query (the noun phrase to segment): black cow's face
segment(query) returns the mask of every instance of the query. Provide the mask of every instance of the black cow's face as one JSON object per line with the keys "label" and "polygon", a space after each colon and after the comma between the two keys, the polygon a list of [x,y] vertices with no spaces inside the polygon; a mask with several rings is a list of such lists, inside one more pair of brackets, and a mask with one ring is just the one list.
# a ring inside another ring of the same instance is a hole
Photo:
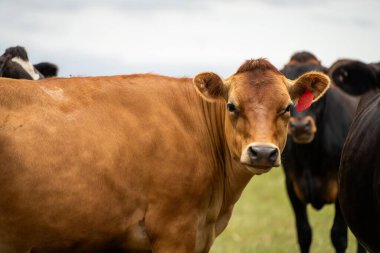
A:
{"label": "black cow's face", "polygon": [[28,61],[22,59],[18,57],[4,57],[3,62],[4,60],[1,77],[4,77],[16,79],[20,79],[37,80],[44,78],[44,76]]}
{"label": "black cow's face", "polygon": [[[294,106],[291,107],[291,116],[289,122],[288,133],[289,137],[296,143],[305,144],[309,143],[313,141],[317,132],[317,123],[321,116],[323,111],[324,97],[314,103],[307,109],[301,112],[297,112]],[[310,71],[316,71],[325,72],[326,69],[320,65],[305,63],[307,64],[294,64],[285,66],[281,72],[288,78],[296,79],[303,74]]]}
{"label": "black cow's face", "polygon": [[318,120],[322,118],[323,110],[324,99],[323,97],[314,103],[307,109],[301,112],[297,112],[295,107],[292,105],[291,111],[291,115],[289,123],[288,133],[292,139],[295,143],[304,144],[309,143],[313,141],[317,132],[317,124]]}

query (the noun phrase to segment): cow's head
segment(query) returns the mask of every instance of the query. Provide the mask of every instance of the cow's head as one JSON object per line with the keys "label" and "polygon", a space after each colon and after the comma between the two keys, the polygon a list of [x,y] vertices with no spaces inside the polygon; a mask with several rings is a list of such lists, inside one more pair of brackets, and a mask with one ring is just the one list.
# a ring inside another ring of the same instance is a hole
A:
{"label": "cow's head", "polygon": [[[315,135],[317,131],[317,121],[320,117],[323,111],[323,103],[324,102],[320,101],[311,105],[311,107],[303,111],[297,111],[293,105],[291,108],[291,116],[289,122],[289,126],[288,133],[292,139],[295,143],[304,144],[311,143],[314,139]],[[310,71],[327,72],[327,69],[321,65],[319,60],[312,54],[308,52],[298,52],[300,53],[295,53],[281,71],[287,78],[291,79],[295,79]]]}
{"label": "cow's head", "polygon": [[331,66],[329,70],[329,74],[335,84],[343,90],[348,93],[352,95],[361,95],[372,89],[380,88],[380,63],[374,64],[368,64],[355,60],[342,59],[337,61]]}
{"label": "cow's head", "polygon": [[325,92],[329,85],[328,77],[320,73],[308,73],[293,81],[286,78],[271,64],[265,59],[247,60],[235,74],[224,80],[214,73],[210,72],[198,74],[194,79],[194,83],[199,93],[208,101],[222,101],[225,105],[225,136],[231,154],[234,159],[240,161],[250,171],[254,173],[262,173],[268,171],[271,167],[280,165],[280,153],[285,145],[287,134],[287,128],[290,116],[290,108],[292,104],[296,104],[298,100],[307,89],[311,91],[315,101]]}
{"label": "cow's head", "polygon": [[0,77],[4,77],[16,79],[24,79],[35,80],[42,79],[48,77],[56,76],[58,71],[58,67],[54,64],[46,62],[34,65],[29,61],[27,52],[24,47],[19,46],[11,47],[5,50],[4,54],[0,58]]}
{"label": "cow's head", "polygon": [[321,63],[320,60],[313,54],[307,51],[301,51],[293,54],[290,59],[286,66],[298,65],[302,64],[303,66],[304,64],[319,65],[320,67]]}

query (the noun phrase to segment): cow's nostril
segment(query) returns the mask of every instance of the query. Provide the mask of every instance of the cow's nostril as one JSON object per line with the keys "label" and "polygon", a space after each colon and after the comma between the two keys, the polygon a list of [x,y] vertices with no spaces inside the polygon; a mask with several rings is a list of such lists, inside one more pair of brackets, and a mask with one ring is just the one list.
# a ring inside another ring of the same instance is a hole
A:
{"label": "cow's nostril", "polygon": [[271,151],[269,157],[270,161],[275,162],[277,159],[278,155],[278,151],[277,149],[273,149],[275,150]]}
{"label": "cow's nostril", "polygon": [[254,145],[250,147],[249,147],[248,151],[251,162],[251,164],[255,166],[266,167],[272,167],[276,164],[278,159],[279,153],[278,149],[274,147],[265,145]]}
{"label": "cow's nostril", "polygon": [[311,129],[312,124],[310,120],[308,120],[305,125],[304,128],[305,131],[310,131]]}
{"label": "cow's nostril", "polygon": [[257,159],[258,158],[258,154],[256,150],[255,151],[254,147],[250,146],[252,147],[249,147],[250,157],[252,159]]}

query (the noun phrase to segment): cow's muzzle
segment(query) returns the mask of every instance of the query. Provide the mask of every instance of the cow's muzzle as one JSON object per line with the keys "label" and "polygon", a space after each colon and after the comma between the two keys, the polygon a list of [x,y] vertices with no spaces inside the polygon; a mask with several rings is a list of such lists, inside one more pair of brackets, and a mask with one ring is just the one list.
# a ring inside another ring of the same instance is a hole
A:
{"label": "cow's muzzle", "polygon": [[289,132],[294,142],[297,143],[304,144],[312,142],[314,138],[316,132],[316,128],[314,119],[309,116],[305,116],[307,117],[299,118],[291,118],[289,122]]}
{"label": "cow's muzzle", "polygon": [[242,155],[241,159],[241,163],[245,164],[250,170],[256,172],[258,171],[262,173],[263,172],[269,171],[270,168],[280,166],[280,152],[277,146],[272,144],[258,143],[252,143],[247,146]]}
{"label": "cow's muzzle", "polygon": [[252,167],[270,167],[279,166],[278,160],[279,154],[279,152],[277,148],[271,146],[259,145],[251,145],[248,149],[248,153],[251,163]]}

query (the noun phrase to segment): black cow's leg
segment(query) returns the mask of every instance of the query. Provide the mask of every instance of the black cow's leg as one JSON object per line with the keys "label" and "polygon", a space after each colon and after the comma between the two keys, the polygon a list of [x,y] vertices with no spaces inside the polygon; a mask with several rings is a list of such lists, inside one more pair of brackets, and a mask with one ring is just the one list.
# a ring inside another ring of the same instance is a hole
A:
{"label": "black cow's leg", "polygon": [[367,252],[365,248],[358,242],[360,241],[357,241],[357,253],[366,253]]}
{"label": "black cow's leg", "polygon": [[294,210],[296,225],[298,242],[300,246],[301,252],[302,253],[307,253],[309,252],[312,239],[312,232],[308,219],[306,205],[300,201],[297,197],[295,193],[292,185],[290,181],[288,180],[287,179],[286,184],[287,190],[289,198],[291,202],[293,210]]}
{"label": "black cow's leg", "polygon": [[340,206],[338,201],[336,201],[335,206],[335,213],[334,222],[331,231],[331,239],[337,253],[343,253],[346,251],[347,245],[347,226],[344,219],[341,211]]}

